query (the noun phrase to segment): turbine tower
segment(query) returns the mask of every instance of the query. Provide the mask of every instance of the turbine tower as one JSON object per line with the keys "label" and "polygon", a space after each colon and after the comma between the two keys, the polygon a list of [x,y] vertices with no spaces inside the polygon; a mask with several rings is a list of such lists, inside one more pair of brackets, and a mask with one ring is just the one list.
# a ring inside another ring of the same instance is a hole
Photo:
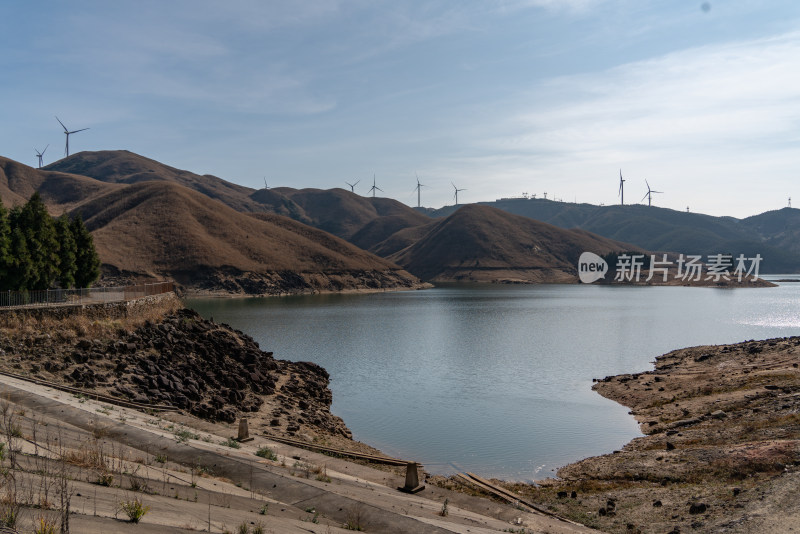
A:
{"label": "turbine tower", "polygon": [[82,131],[87,130],[90,128],[85,128],[73,131],[69,131],[65,125],[60,120],[56,115],[56,120],[60,123],[64,130],[65,136],[66,134],[65,156],[69,156],[69,135]]}
{"label": "turbine tower", "polygon": [[421,188],[426,186],[425,184],[421,184],[419,181],[417,173],[415,171],[415,175],[417,180],[417,184],[415,190],[418,194],[418,208],[421,207]]}
{"label": "turbine tower", "polygon": [[351,188],[351,192],[354,193],[354,187],[361,181],[359,180],[352,184],[348,182],[344,182]]}
{"label": "turbine tower", "polygon": [[457,208],[458,204],[458,192],[466,190],[467,189],[461,189],[457,188],[451,181],[451,185],[453,186],[454,190],[455,205]]}
{"label": "turbine tower", "polygon": [[381,189],[376,186],[375,179],[375,174],[373,177],[373,185],[369,190],[369,192],[372,192],[372,197],[375,198],[375,195],[376,191],[380,191],[383,192],[382,189]]}
{"label": "turbine tower", "polygon": [[648,199],[648,206],[651,206],[651,195],[657,193],[662,193],[664,192],[656,191],[651,189],[646,179],[647,189],[648,187],[648,189],[647,193],[643,196],[642,201],[646,198]]}
{"label": "turbine tower", "polygon": [[269,188],[266,178],[267,177],[264,177],[265,189],[266,190],[270,189]]}
{"label": "turbine tower", "polygon": [[618,194],[621,198],[621,205],[624,205],[624,184],[625,180],[622,178],[621,169],[620,170],[620,177],[619,190]]}
{"label": "turbine tower", "polygon": [[35,148],[36,153],[38,158],[38,168],[42,168],[43,164],[43,155],[46,151],[49,146],[49,144],[48,144],[43,151],[39,152],[38,149]]}
{"label": "turbine tower", "polygon": [[791,197],[788,197],[788,207],[791,208]]}

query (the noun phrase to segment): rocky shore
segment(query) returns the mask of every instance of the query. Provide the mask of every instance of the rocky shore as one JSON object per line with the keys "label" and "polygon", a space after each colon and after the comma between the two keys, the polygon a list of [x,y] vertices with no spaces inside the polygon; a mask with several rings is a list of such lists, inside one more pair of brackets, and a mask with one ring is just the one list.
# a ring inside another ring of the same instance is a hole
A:
{"label": "rocky shore", "polygon": [[139,403],[171,405],[206,420],[231,423],[241,416],[247,416],[271,431],[292,436],[302,431],[313,436],[318,432],[349,438],[351,434],[342,420],[330,413],[331,393],[328,387],[329,375],[322,367],[309,362],[293,362],[274,359],[272,352],[263,352],[252,338],[228,326],[203,319],[195,312],[184,308],[172,295],[152,307],[150,315],[140,314],[125,318],[90,319],[84,314],[42,314],[37,312],[5,315],[0,318],[3,336],[0,340],[0,369],[119,397]]}
{"label": "rocky shore", "polygon": [[606,532],[646,533],[713,532],[797,532],[800,528],[800,415],[800,337],[795,337],[717,346],[703,346],[679,350],[657,357],[654,371],[606,377],[593,386],[602,395],[631,408],[644,434],[612,454],[586,459],[559,469],[559,480],[546,480],[540,486],[508,485],[515,490],[546,505],[555,512]]}

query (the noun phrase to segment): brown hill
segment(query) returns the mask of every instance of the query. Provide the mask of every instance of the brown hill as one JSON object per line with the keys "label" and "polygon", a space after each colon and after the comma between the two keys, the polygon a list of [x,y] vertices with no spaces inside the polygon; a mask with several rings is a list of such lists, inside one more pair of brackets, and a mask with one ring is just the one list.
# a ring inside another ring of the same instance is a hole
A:
{"label": "brown hill", "polygon": [[117,151],[80,152],[49,165],[45,169],[90,177],[103,182],[132,184],[144,181],[163,181],[178,184],[217,200],[240,212],[269,212],[285,216],[331,233],[367,250],[403,228],[418,226],[431,221],[428,217],[393,199],[363,197],[338,188],[329,190],[278,188],[256,190],[228,182],[212,175],[201,175],[171,167],[131,152]]}
{"label": "brown hill", "polygon": [[252,189],[232,183],[211,175],[200,175],[187,171],[174,168],[156,161],[125,150],[80,152],[46,166],[44,169],[65,172],[89,177],[102,182],[112,183],[133,184],[145,181],[163,181],[178,184],[220,201],[238,211],[246,212],[253,211],[264,211],[264,207],[248,197],[253,193]]}
{"label": "brown hill", "polygon": [[311,225],[343,238],[366,250],[404,228],[413,227],[430,222],[430,218],[395,200],[386,198],[363,197],[339,188],[327,190],[307,189],[276,188],[271,191],[282,195],[300,208]]}
{"label": "brown hill", "polygon": [[7,208],[26,203],[35,191],[39,192],[52,214],[57,215],[78,205],[88,198],[118,189],[120,186],[113,184],[107,184],[82,176],[59,172],[40,170],[0,156],[0,197]]}
{"label": "brown hill", "polygon": [[637,250],[633,247],[580,230],[567,230],[485,206],[466,205],[453,214],[426,227],[427,233],[413,244],[389,256],[389,258],[426,281],[524,282],[577,282],[577,261],[582,252],[589,251],[601,254],[624,250]]}
{"label": "brown hill", "polygon": [[361,250],[342,240],[282,216],[267,214],[248,216],[183,186],[162,181],[136,183],[84,203],[78,209],[93,235],[106,272],[127,275],[168,276],[191,288],[212,290],[222,288],[235,292],[262,294],[293,292],[412,286],[418,281],[392,263]]}

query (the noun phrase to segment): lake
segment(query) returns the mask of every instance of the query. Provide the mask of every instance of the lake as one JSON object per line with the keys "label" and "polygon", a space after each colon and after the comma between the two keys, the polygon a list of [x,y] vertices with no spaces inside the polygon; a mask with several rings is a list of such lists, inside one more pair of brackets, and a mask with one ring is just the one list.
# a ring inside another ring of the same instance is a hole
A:
{"label": "lake", "polygon": [[468,470],[486,476],[526,482],[554,475],[556,468],[585,457],[611,452],[641,433],[627,409],[591,391],[592,380],[610,375],[650,370],[656,355],[692,345],[728,343],[800,334],[800,284],[784,283],[775,288],[727,289],[668,287],[620,287],[581,285],[446,285],[425,291],[235,299],[189,299],[186,304],[204,315],[244,331],[279,359],[316,362],[330,371],[334,413],[343,418],[355,437],[391,455],[421,462],[428,472],[446,474]]}

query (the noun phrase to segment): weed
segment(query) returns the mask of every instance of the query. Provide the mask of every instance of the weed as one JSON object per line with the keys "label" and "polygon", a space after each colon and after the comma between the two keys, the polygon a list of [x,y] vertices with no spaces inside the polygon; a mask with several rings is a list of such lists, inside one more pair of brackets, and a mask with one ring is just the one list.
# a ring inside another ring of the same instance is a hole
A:
{"label": "weed", "polygon": [[16,527],[19,517],[21,506],[17,499],[15,494],[7,494],[0,499],[0,527],[7,527],[12,529]]}
{"label": "weed", "polygon": [[328,467],[324,466],[323,467],[320,471],[316,476],[316,480],[321,481],[326,483],[330,483],[331,482],[331,478],[327,475],[327,468]]}
{"label": "weed", "polygon": [[166,455],[160,454],[156,455],[155,454],[154,460],[155,462],[163,464],[166,463],[167,459]]}
{"label": "weed", "polygon": [[56,525],[55,521],[53,521],[43,516],[39,516],[36,522],[35,520],[33,534],[56,534]]}
{"label": "weed", "polygon": [[260,457],[273,461],[277,461],[278,457],[276,453],[268,447],[264,446],[258,449],[255,454]]}
{"label": "weed", "polygon": [[345,522],[344,527],[346,530],[363,531],[365,527],[364,524],[364,515],[363,510],[359,503],[358,503],[347,509],[345,517]]}
{"label": "weed", "polygon": [[252,534],[264,534],[264,526],[262,522],[258,521],[254,524],[254,526],[252,530]]}
{"label": "weed", "polygon": [[230,448],[239,449],[241,446],[239,442],[232,438],[228,438],[228,439],[222,441],[221,444],[230,447]]}
{"label": "weed", "polygon": [[138,523],[145,514],[150,510],[150,506],[144,506],[140,498],[137,496],[130,500],[123,501],[119,503],[120,510],[124,512],[132,523]]}
{"label": "weed", "polygon": [[440,510],[439,515],[443,517],[447,517],[449,513],[448,508],[449,500],[446,498],[443,503],[441,511]]}
{"label": "weed", "polygon": [[236,532],[238,534],[249,534],[250,528],[249,530],[249,526],[247,522],[243,522],[237,527]]}
{"label": "weed", "polygon": [[199,435],[185,429],[175,431],[175,435],[177,442],[182,443],[186,443],[189,439],[200,440]]}
{"label": "weed", "polygon": [[259,514],[263,515],[267,515],[269,504],[267,503],[263,503],[259,511]]}

